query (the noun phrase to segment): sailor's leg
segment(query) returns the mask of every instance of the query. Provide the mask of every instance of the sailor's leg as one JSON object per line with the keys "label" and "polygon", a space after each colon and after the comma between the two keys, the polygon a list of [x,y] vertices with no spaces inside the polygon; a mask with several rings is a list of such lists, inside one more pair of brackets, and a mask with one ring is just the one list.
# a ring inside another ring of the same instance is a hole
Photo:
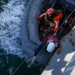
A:
{"label": "sailor's leg", "polygon": [[34,56],[36,56],[42,48],[43,48],[47,41],[44,41],[35,51]]}

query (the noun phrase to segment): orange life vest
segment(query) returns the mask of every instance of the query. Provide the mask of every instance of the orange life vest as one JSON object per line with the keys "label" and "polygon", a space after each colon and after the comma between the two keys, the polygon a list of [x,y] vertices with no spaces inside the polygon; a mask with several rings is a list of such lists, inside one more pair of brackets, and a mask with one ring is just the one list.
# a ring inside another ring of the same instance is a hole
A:
{"label": "orange life vest", "polygon": [[63,18],[63,14],[61,13],[60,13],[56,16],[55,16],[53,20],[54,24],[54,29],[53,29],[55,33],[57,31],[59,27],[59,23],[62,18]]}

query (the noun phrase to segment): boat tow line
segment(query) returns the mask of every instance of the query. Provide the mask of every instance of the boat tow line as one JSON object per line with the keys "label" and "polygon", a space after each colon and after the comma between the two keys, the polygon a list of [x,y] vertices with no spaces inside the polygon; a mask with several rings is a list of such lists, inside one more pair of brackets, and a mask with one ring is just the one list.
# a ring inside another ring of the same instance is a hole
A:
{"label": "boat tow line", "polygon": [[21,64],[20,62],[20,64],[12,74],[9,75],[14,75],[23,64],[24,64],[25,60],[24,61],[23,60]]}

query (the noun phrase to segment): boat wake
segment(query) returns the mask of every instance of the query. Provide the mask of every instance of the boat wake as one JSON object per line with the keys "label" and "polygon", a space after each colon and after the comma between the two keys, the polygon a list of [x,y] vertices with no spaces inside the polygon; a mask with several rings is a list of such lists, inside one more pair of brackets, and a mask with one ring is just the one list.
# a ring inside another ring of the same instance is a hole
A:
{"label": "boat wake", "polygon": [[24,57],[23,53],[22,55],[21,41],[21,23],[24,7],[24,6],[26,2],[26,0],[25,1],[19,0],[11,0],[5,5],[3,5],[3,10],[0,14],[0,45],[1,49],[3,49],[9,54],[18,55],[20,57]]}

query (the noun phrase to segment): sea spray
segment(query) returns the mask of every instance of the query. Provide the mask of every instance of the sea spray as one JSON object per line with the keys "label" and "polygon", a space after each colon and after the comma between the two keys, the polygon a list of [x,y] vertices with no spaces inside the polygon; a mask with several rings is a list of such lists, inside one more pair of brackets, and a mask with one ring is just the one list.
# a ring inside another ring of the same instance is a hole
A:
{"label": "sea spray", "polygon": [[0,47],[4,49],[8,54],[18,55],[20,57],[24,57],[23,53],[22,55],[21,41],[21,23],[23,15],[24,12],[23,12],[25,8],[26,0],[21,1],[23,0],[9,0],[9,2],[5,5],[3,5],[3,10],[0,14]]}

